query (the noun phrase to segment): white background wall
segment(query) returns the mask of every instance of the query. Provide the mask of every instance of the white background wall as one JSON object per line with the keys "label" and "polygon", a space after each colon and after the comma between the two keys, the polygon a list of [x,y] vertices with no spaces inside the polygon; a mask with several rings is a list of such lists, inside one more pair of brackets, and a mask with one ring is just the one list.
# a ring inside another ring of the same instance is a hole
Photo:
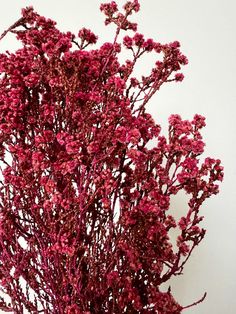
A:
{"label": "white background wall", "polygon": [[[139,25],[139,31],[163,43],[177,40],[181,42],[183,51],[188,57],[190,62],[184,71],[186,78],[182,84],[170,84],[163,87],[151,103],[149,107],[157,122],[162,124],[166,130],[168,116],[172,113],[181,114],[184,119],[191,118],[197,112],[207,117],[207,126],[204,132],[204,137],[207,144],[205,156],[219,157],[225,166],[225,179],[219,195],[207,201],[201,212],[205,215],[204,226],[207,230],[207,234],[201,245],[197,248],[185,269],[184,275],[174,279],[172,291],[181,304],[187,305],[200,298],[206,290],[208,295],[204,303],[185,312],[195,314],[223,313],[232,314],[236,313],[236,269],[235,265],[236,255],[236,207],[235,203],[236,191],[235,183],[236,179],[236,90],[235,86],[236,66],[236,43],[235,39],[236,27],[236,0],[140,0],[141,6],[141,11],[135,18]],[[85,1],[71,0],[35,0],[27,1],[10,0],[1,2],[0,21],[0,34],[20,17],[20,9],[28,5],[33,5],[38,12],[57,21],[60,29],[64,31],[71,31],[76,33],[83,26],[90,28],[100,36],[101,41],[112,40],[111,28],[104,28],[103,23],[103,16],[99,11],[99,4],[103,1],[89,0]],[[17,46],[9,34],[0,44],[0,51],[8,50],[14,50]],[[175,205],[181,208],[183,200],[179,198]],[[145,72],[146,65],[141,68],[141,72]],[[120,4],[125,2],[118,0]]]}

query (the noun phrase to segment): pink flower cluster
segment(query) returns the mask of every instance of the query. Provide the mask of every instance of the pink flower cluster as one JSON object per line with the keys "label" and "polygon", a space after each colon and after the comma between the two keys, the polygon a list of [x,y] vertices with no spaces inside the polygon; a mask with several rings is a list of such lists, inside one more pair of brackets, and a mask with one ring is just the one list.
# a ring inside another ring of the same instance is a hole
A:
{"label": "pink flower cluster", "polygon": [[[87,49],[98,40],[95,34],[85,28],[79,31],[77,37],[69,32],[63,33],[56,28],[56,23],[39,15],[30,7],[22,10],[22,17],[4,33],[13,32],[22,44],[22,48],[13,53],[7,52],[0,55],[0,289],[11,298],[9,304],[0,296],[0,309],[20,314],[27,310],[31,313],[88,313],[146,313],[179,314],[185,308],[176,301],[170,290],[164,292],[160,284],[181,273],[193,250],[203,239],[205,232],[201,225],[200,207],[205,200],[219,191],[218,182],[223,180],[223,169],[219,160],[211,158],[200,159],[205,147],[200,131],[205,125],[205,118],[196,114],[192,121],[183,120],[179,115],[172,115],[169,119],[169,133],[167,137],[161,134],[161,128],[146,110],[146,104],[165,82],[182,81],[184,75],[178,72],[188,61],[181,52],[179,42],[161,44],[136,32],[137,25],[128,19],[132,13],[139,11],[139,4],[137,0],[126,2],[122,12],[114,1],[100,5],[106,16],[106,24],[115,23],[117,30],[113,43],[105,43],[98,48]],[[159,54],[150,73],[140,79],[132,76],[138,59],[147,53]],[[169,212],[171,199],[183,189],[189,197],[185,215],[178,220]],[[118,58],[123,49],[130,51],[131,57],[122,64]],[[121,35],[124,30],[131,30],[135,32],[133,36]],[[171,236],[172,228],[178,230],[176,239]],[[154,138],[156,143],[151,149],[149,144]]]}

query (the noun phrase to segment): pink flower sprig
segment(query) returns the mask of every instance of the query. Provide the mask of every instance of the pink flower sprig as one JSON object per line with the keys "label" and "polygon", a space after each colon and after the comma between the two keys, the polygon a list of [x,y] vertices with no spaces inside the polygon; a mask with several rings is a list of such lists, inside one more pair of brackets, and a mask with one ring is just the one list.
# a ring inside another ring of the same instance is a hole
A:
{"label": "pink flower sprig", "polygon": [[[199,211],[204,201],[219,191],[218,183],[223,180],[223,169],[220,160],[212,158],[201,159],[205,145],[200,131],[205,125],[205,118],[196,114],[192,121],[184,120],[177,114],[169,117],[169,131],[166,137],[161,132],[161,128],[146,110],[146,104],[165,82],[182,81],[184,75],[178,72],[189,62],[181,52],[179,42],[161,44],[136,32],[137,25],[127,19],[141,8],[137,0],[126,2],[121,12],[114,1],[100,5],[106,17],[106,24],[115,23],[117,28],[113,43],[107,42],[90,50],[91,45],[97,44],[97,36],[89,29],[83,28],[75,35],[69,32],[63,33],[58,30],[54,21],[41,16],[30,7],[22,10],[22,17],[2,34],[1,38],[11,31],[22,44],[22,48],[13,53],[7,52],[0,55],[0,288],[10,299],[10,303],[0,296],[0,310],[5,311],[40,313],[166,313],[181,313],[184,309],[202,302],[205,297],[188,306],[182,306],[175,299],[170,290],[162,291],[161,284],[181,273],[193,250],[203,239],[206,231],[199,225],[203,218]],[[189,197],[185,215],[178,220],[169,210],[172,199],[182,189]],[[147,53],[157,54],[157,59],[150,73],[139,79],[133,74],[140,58]],[[122,64],[119,57],[124,48],[131,52],[131,57]],[[125,30],[133,30],[135,35],[120,35]],[[179,230],[175,239],[172,234],[172,229]],[[156,142],[155,147],[149,148],[153,138]]]}

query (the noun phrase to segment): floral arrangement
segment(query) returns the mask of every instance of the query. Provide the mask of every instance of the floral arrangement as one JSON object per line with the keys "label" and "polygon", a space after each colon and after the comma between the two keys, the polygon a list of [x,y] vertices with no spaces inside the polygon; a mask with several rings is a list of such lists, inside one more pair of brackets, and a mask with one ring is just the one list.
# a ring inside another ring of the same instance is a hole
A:
{"label": "floral arrangement", "polygon": [[[164,83],[182,81],[184,76],[179,70],[189,62],[181,52],[179,42],[164,44],[146,38],[137,31],[137,24],[130,21],[131,14],[138,11],[140,6],[137,0],[127,2],[120,11],[114,1],[101,5],[100,9],[106,16],[105,24],[116,24],[115,41],[103,43],[99,48],[91,48],[97,41],[97,37],[90,29],[82,28],[76,36],[70,32],[64,33],[57,30],[55,22],[40,15],[30,7],[22,10],[22,17],[1,35],[1,39],[10,31],[23,45],[17,52],[0,53],[0,271],[0,309],[5,312],[24,313],[100,313],[143,313],[176,314],[202,301],[206,297],[188,306],[182,306],[174,299],[170,288],[164,292],[161,285],[174,276],[181,274],[193,250],[204,238],[205,230],[199,225],[203,218],[200,214],[200,208],[203,202],[212,195],[218,193],[218,181],[222,181],[223,171],[220,160],[211,158],[200,159],[205,147],[200,131],[205,125],[205,118],[197,113],[191,121],[183,120],[177,113],[169,118],[169,132],[167,137],[161,134],[161,128],[146,110],[146,104]],[[185,215],[178,220],[170,212],[170,201],[182,189],[189,197]],[[138,78],[133,75],[140,58],[149,53],[156,54],[157,60],[148,76]],[[118,58],[124,49],[130,52],[130,58],[122,64]],[[178,235],[175,239],[170,234],[173,229],[178,230]],[[151,141],[156,143],[148,148]]]}

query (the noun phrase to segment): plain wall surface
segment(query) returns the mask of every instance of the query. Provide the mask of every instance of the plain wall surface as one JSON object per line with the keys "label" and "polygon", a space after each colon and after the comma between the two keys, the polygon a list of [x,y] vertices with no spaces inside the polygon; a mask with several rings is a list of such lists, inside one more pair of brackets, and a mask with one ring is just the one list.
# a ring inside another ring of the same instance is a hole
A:
{"label": "plain wall surface", "polygon": [[[172,282],[172,292],[181,305],[187,305],[197,300],[207,291],[208,295],[205,301],[198,306],[185,311],[185,313],[200,314],[232,314],[236,313],[236,269],[235,265],[236,257],[236,207],[235,203],[236,193],[236,85],[236,42],[235,38],[236,28],[236,0],[178,0],[140,0],[141,10],[132,20],[139,22],[139,32],[162,43],[167,43],[178,39],[181,43],[181,49],[189,60],[189,65],[184,67],[185,80],[181,84],[173,83],[165,84],[147,107],[157,122],[163,125],[163,133],[166,129],[168,116],[173,113],[178,113],[185,119],[191,119],[195,113],[203,114],[206,118],[207,125],[203,133],[206,144],[205,157],[210,156],[220,158],[225,168],[225,178],[218,195],[208,200],[202,208],[202,214],[206,217],[203,225],[207,230],[207,235],[190,259],[184,270],[184,275],[176,277]],[[99,10],[99,4],[104,1],[89,0],[85,1],[71,0],[35,0],[27,1],[10,0],[1,2],[0,21],[0,34],[20,17],[20,9],[31,4],[39,14],[49,17],[58,22],[58,28],[64,31],[71,31],[76,34],[83,27],[91,28],[100,38],[100,42],[112,40],[115,28],[103,26],[104,17]],[[19,46],[12,35],[7,35],[0,43],[0,51],[13,50]],[[176,206],[180,208],[185,201],[180,196],[176,202]],[[140,68],[140,73],[147,71],[144,63]],[[117,0],[118,5],[125,2]]]}

